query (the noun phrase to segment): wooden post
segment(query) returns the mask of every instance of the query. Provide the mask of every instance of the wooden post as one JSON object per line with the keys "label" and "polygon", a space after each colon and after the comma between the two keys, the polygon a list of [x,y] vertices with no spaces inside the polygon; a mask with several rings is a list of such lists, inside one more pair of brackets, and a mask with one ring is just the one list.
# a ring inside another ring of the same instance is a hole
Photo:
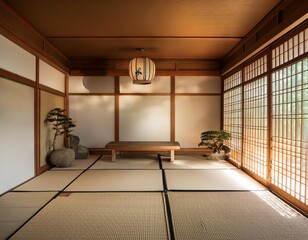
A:
{"label": "wooden post", "polygon": [[112,151],[112,161],[116,161],[116,150],[114,149],[110,150]]}
{"label": "wooden post", "polygon": [[170,150],[170,160],[172,163],[175,159],[174,150]]}

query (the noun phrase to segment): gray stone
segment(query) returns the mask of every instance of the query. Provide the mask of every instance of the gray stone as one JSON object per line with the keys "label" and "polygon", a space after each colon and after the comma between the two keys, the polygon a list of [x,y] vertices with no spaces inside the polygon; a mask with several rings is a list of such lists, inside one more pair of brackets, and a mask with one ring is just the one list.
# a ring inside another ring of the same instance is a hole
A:
{"label": "gray stone", "polygon": [[88,147],[87,149],[85,146],[79,145],[75,148],[74,147],[75,154],[75,158],[78,159],[87,159],[89,155]]}
{"label": "gray stone", "polygon": [[89,151],[88,150],[85,146],[79,145],[80,139],[78,136],[71,134],[70,137],[70,148],[72,148],[74,150],[75,154],[75,159],[87,159],[89,155]]}
{"label": "gray stone", "polygon": [[77,147],[80,142],[80,138],[78,136],[71,134],[70,137],[70,147],[74,149],[76,147]]}
{"label": "gray stone", "polygon": [[50,158],[50,162],[57,167],[68,167],[71,165],[75,158],[75,153],[73,149],[67,148],[62,149],[56,150],[52,152]]}

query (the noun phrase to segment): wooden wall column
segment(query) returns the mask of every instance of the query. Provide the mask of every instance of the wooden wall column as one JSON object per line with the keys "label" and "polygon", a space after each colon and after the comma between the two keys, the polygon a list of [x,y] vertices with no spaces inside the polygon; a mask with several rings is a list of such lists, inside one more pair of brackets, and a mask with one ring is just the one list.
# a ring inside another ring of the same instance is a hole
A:
{"label": "wooden wall column", "polygon": [[170,141],[175,141],[175,76],[171,76],[171,86],[170,91],[171,89],[170,98],[170,104],[171,110],[170,108],[171,120],[170,137]]}
{"label": "wooden wall column", "polygon": [[35,153],[34,154],[35,176],[36,176],[40,174],[40,99],[39,80],[39,59],[40,58],[36,57],[36,84],[34,90],[34,95],[35,93],[34,100],[34,115],[35,113],[34,120],[34,132],[35,130],[34,143],[35,144],[34,149]]}
{"label": "wooden wall column", "polygon": [[115,131],[114,129],[115,133],[113,134],[115,134],[114,138],[115,141],[119,141],[119,109],[119,101],[120,87],[120,83],[119,76],[116,76],[115,79],[115,127],[114,125]]}

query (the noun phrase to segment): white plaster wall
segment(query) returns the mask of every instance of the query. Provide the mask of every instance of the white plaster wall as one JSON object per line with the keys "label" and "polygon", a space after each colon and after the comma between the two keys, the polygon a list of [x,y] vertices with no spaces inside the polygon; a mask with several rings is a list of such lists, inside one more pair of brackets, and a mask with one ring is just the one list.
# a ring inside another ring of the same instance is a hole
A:
{"label": "white plaster wall", "polygon": [[0,194],[16,186],[34,176],[34,97],[34,89],[30,87],[5,79],[0,77],[0,113],[1,111],[0,123]]}
{"label": "white plaster wall", "polygon": [[175,96],[175,139],[181,143],[181,147],[188,148],[197,148],[200,141],[200,136],[203,131],[215,129],[220,129],[220,96]]}
{"label": "white plaster wall", "polygon": [[133,84],[132,80],[130,77],[126,77],[122,76],[124,77],[120,77],[120,92],[123,93],[170,93],[170,76],[162,76],[156,77],[153,79],[151,84],[141,85],[137,84]]}
{"label": "white plaster wall", "polygon": [[120,96],[120,122],[119,131],[121,141],[170,141],[170,96]]}
{"label": "white plaster wall", "polygon": [[110,141],[114,141],[114,130],[115,100],[114,96],[69,96],[69,115],[77,125],[72,133],[80,137],[80,144],[85,146],[89,148],[100,148],[104,147]]}
{"label": "white plaster wall", "polygon": [[65,74],[64,74],[56,69],[45,62],[41,60],[39,62],[39,79],[40,83],[51,88],[59,91],[64,93],[65,91]]}
{"label": "white plaster wall", "polygon": [[221,77],[219,76],[176,76],[175,79],[175,92],[178,93],[220,93],[221,91]]}
{"label": "white plaster wall", "polygon": [[31,54],[17,45],[6,38],[2,35],[0,35],[0,68],[24,77],[29,79],[35,81],[36,65],[36,60],[35,56]]}
{"label": "white plaster wall", "polygon": [[114,84],[115,84],[114,77],[112,76],[70,76],[69,79],[69,93],[114,93],[115,89]]}

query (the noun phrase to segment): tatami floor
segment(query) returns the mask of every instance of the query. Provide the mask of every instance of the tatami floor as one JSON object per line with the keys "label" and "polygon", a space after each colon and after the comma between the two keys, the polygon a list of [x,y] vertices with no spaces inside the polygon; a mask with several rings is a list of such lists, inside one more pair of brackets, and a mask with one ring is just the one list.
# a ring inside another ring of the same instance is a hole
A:
{"label": "tatami floor", "polygon": [[70,168],[54,168],[16,188],[12,191],[0,197],[0,239],[137,239],[280,239],[307,239],[308,227],[308,219],[271,193],[266,188],[237,168],[225,161],[206,160],[200,155],[176,155],[175,162],[170,162],[166,157],[154,155],[135,156],[129,155],[123,155],[113,163],[110,156],[91,155],[87,160],[76,160]]}

